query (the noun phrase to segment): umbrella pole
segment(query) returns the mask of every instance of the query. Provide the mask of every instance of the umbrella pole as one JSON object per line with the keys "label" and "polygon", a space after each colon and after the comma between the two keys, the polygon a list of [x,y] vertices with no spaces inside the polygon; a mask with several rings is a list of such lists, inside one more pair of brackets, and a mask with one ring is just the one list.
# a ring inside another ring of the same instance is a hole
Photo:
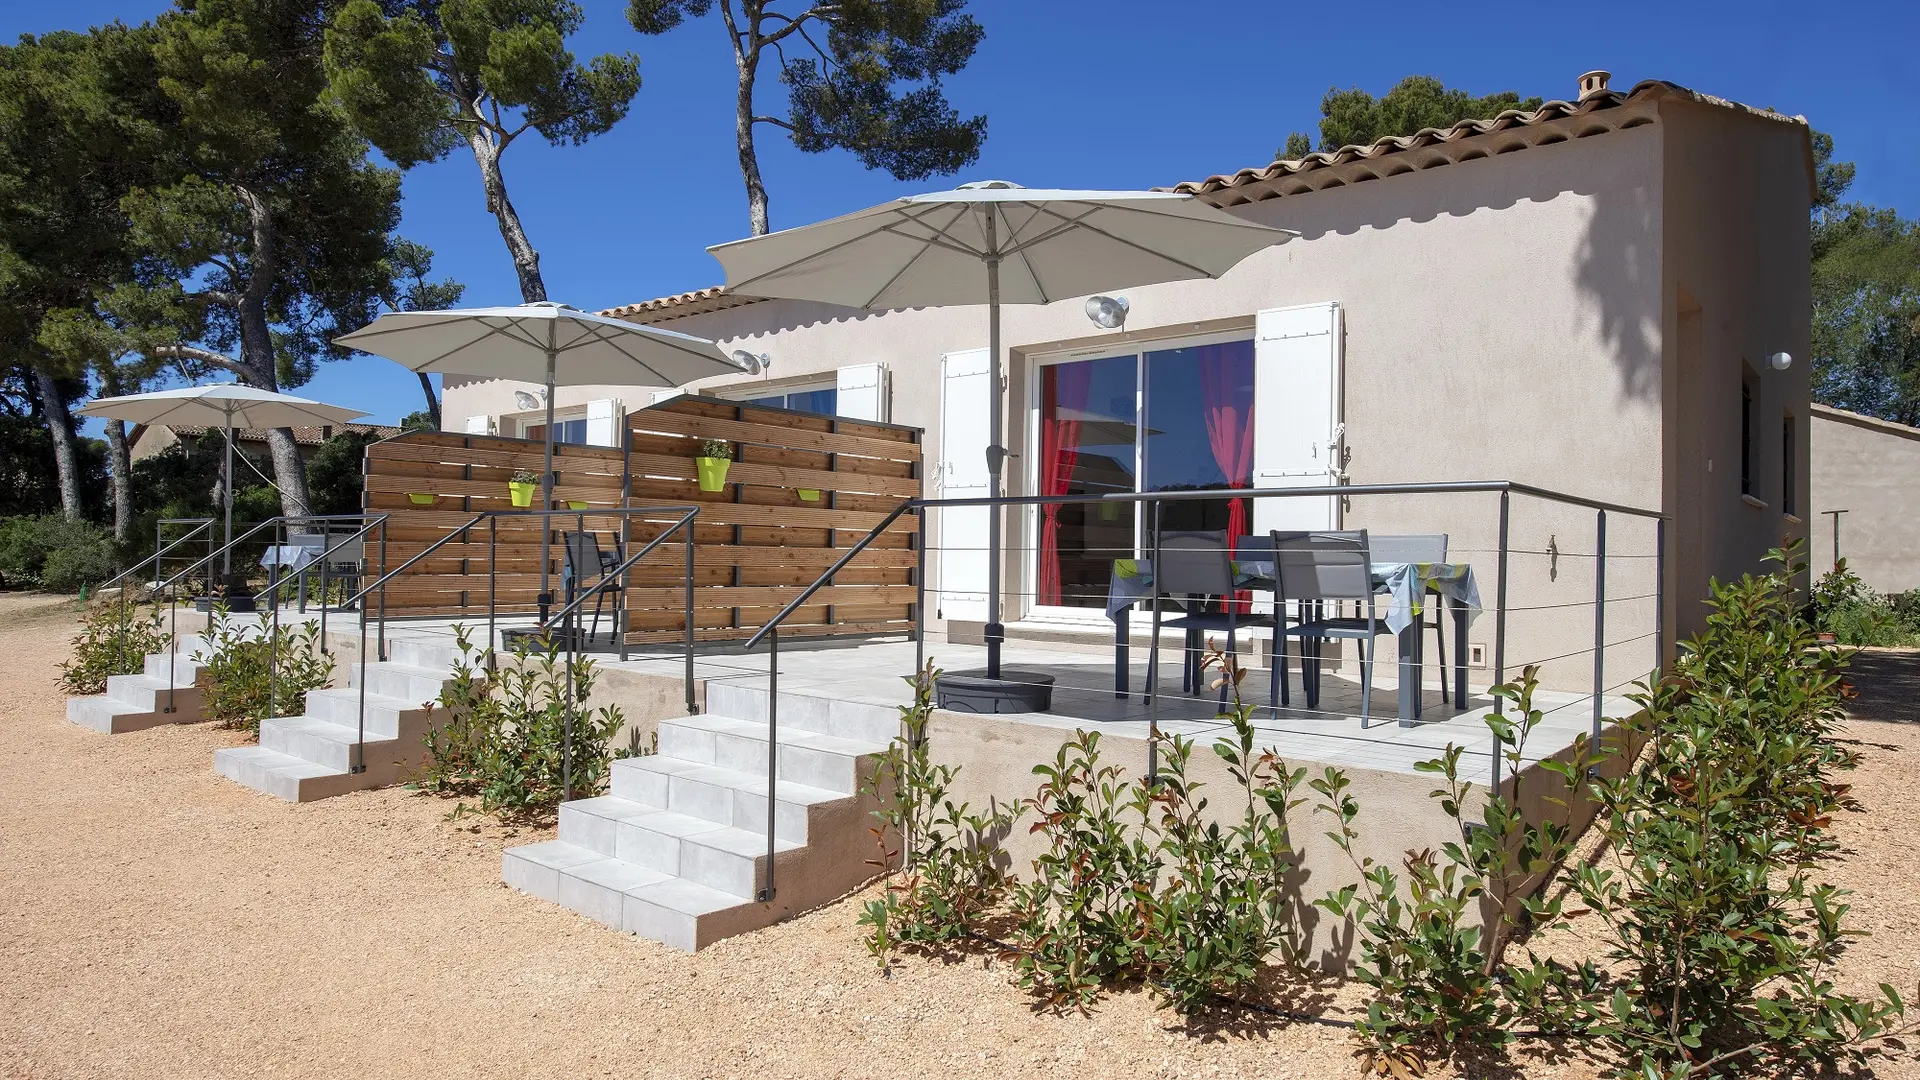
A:
{"label": "umbrella pole", "polygon": [[[551,510],[553,502],[553,455],[555,438],[554,413],[556,350],[552,347],[550,327],[550,345],[546,355],[545,460],[541,485],[542,511]],[[540,624],[545,625],[552,598],[549,587],[549,556],[551,519],[544,515],[538,519],[542,530],[541,565],[541,588],[538,600]]]}
{"label": "umbrella pole", "polygon": [[231,414],[229,412],[225,429],[225,442],[223,472],[225,547],[223,557],[223,585],[230,584],[231,570],[232,516],[234,494],[233,487],[233,431]]}
{"label": "umbrella pole", "polygon": [[[995,501],[1004,495],[1003,468],[1006,451],[1002,441],[1004,423],[1001,390],[1002,379],[1000,345],[999,257],[996,253],[986,259],[989,308],[989,337],[990,359],[989,408],[990,446],[986,449],[990,479],[990,495]],[[1005,634],[1002,622],[1001,540],[1002,506],[996,501],[989,506],[988,569],[989,619],[984,633],[987,652],[987,678],[1000,678],[1001,645]],[[990,210],[985,219],[986,246],[990,252],[996,248],[995,216]]]}

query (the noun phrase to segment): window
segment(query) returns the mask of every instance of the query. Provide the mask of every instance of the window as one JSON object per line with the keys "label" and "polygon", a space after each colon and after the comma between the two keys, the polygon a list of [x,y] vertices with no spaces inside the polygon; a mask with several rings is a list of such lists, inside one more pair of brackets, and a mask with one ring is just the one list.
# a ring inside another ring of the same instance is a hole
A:
{"label": "window", "polygon": [[1783,420],[1782,433],[1783,454],[1782,463],[1783,483],[1781,501],[1783,513],[1790,516],[1798,516],[1796,496],[1796,422],[1792,414],[1786,414]]}
{"label": "window", "polygon": [[837,406],[837,389],[831,386],[794,389],[767,395],[740,398],[736,399],[753,404],[830,415],[835,414]]}
{"label": "window", "polygon": [[[1206,490],[1252,486],[1254,345],[1244,339],[1127,354],[1047,363],[1039,371],[1037,492],[1043,495]],[[1040,508],[1036,599],[1039,606],[1105,609],[1113,559],[1134,557],[1150,542],[1151,516],[1136,515],[1137,503],[1047,505]],[[1163,504],[1159,524],[1163,530],[1225,530],[1231,538],[1246,535],[1250,518],[1248,500],[1225,498]]]}
{"label": "window", "polygon": [[[555,443],[584,445],[588,442],[587,433],[588,423],[584,416],[576,419],[557,416],[555,421],[556,427]],[[523,439],[544,440],[546,433],[545,422],[523,423],[521,429]]]}
{"label": "window", "polygon": [[1754,396],[1750,372],[1743,372],[1741,390],[1740,491],[1743,496],[1754,496],[1755,464],[1753,449],[1753,420]]}

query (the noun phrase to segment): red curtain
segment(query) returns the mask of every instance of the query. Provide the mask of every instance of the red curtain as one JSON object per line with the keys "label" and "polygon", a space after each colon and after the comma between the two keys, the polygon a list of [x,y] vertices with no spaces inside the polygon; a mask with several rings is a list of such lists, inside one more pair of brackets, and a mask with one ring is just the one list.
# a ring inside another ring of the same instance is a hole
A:
{"label": "red curtain", "polygon": [[[1254,440],[1253,405],[1254,360],[1249,342],[1234,342],[1197,348],[1202,396],[1202,404],[1210,447],[1216,463],[1225,476],[1228,488],[1251,488]],[[1247,500],[1237,498],[1230,500],[1227,538],[1230,549],[1247,531]],[[1242,604],[1250,599],[1250,593],[1236,594]]]}
{"label": "red curtain", "polygon": [[[1040,494],[1047,496],[1065,496],[1078,458],[1081,418],[1086,407],[1092,371],[1089,363],[1077,362],[1046,366],[1042,374]],[[1063,602],[1058,537],[1059,504],[1043,504],[1039,559],[1038,604],[1056,606]]]}

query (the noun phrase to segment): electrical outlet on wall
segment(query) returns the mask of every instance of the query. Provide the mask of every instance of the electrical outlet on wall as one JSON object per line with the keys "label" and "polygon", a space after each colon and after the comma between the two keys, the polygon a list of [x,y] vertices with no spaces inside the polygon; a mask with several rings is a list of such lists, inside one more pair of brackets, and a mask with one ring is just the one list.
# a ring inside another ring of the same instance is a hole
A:
{"label": "electrical outlet on wall", "polygon": [[1468,661],[1470,667],[1480,669],[1488,668],[1487,651],[1486,643],[1470,642],[1468,648]]}

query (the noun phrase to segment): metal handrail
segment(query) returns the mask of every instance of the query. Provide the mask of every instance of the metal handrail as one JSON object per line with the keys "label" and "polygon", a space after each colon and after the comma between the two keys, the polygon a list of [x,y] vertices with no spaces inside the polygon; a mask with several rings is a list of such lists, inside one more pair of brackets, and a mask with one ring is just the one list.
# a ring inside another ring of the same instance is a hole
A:
{"label": "metal handrail", "polygon": [[[699,512],[699,506],[633,508],[654,513],[683,511],[677,521],[605,574],[592,586],[547,618],[541,626],[545,632],[557,623],[561,625],[567,652],[563,708],[562,784],[564,797],[571,798],[571,760],[574,692],[573,685],[578,635],[578,612],[584,602],[629,575],[633,567],[677,532],[682,533],[685,558],[685,626],[684,685],[685,701],[689,716],[697,712],[694,678],[695,626],[693,604],[694,539],[692,529]],[[624,639],[625,628],[622,624],[615,629]]]}
{"label": "metal handrail", "polygon": [[156,521],[156,540],[158,544],[158,529],[168,524],[197,523],[194,528],[163,547],[159,547],[152,555],[144,557],[99,587],[96,592],[112,587],[150,562],[156,565],[156,578],[159,572],[159,562],[170,551],[194,538],[203,531],[209,531],[216,520],[212,518],[169,518]]}
{"label": "metal handrail", "polygon": [[[325,546],[315,560],[322,572],[320,607],[319,648],[327,654],[325,619],[327,610],[325,577],[329,556],[357,540],[362,540],[376,527],[384,528],[390,515],[384,512],[370,514],[337,515],[283,516],[283,524],[288,520],[329,522],[342,518],[363,520],[362,526],[333,546]],[[268,586],[253,597],[256,610],[262,597],[268,598],[272,623],[268,631],[269,657],[269,678],[268,711],[272,713],[277,697],[277,657],[280,601],[277,592],[286,585],[287,578],[275,579],[271,572]],[[358,755],[364,756],[364,707],[358,719],[356,746]],[[302,567],[294,577],[294,581],[303,581],[310,568]],[[363,676],[363,696],[365,680]]]}

